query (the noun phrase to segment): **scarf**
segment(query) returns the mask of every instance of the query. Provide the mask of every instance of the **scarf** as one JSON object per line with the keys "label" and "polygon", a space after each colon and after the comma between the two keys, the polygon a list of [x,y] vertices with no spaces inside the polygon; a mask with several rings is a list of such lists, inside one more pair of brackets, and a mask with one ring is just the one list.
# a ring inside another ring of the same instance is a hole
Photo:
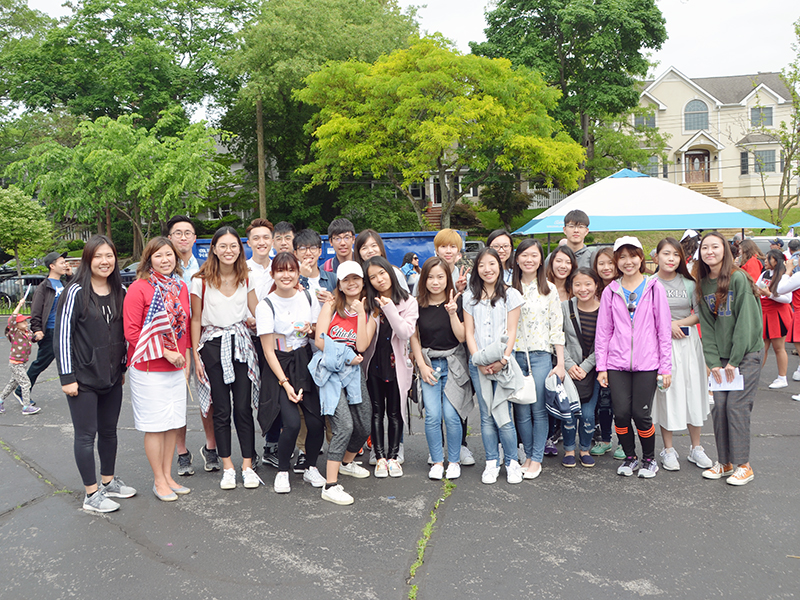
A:
{"label": "scarf", "polygon": [[182,338],[187,333],[187,316],[179,298],[181,286],[186,284],[175,274],[168,277],[157,272],[151,268],[148,280],[156,292],[160,293],[174,332],[176,336],[162,334],[163,343],[165,348],[172,351],[178,351],[175,341]]}

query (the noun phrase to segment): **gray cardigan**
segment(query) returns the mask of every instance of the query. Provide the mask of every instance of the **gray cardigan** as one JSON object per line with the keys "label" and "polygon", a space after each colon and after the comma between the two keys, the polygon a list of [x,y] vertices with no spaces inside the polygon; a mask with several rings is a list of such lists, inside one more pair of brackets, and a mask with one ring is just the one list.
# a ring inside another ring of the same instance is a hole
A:
{"label": "gray cardigan", "polygon": [[578,326],[580,329],[580,323],[577,306],[577,297],[572,299],[562,302],[563,322],[563,328],[565,336],[564,356],[565,362],[565,367],[567,371],[572,367],[576,365],[588,373],[596,364],[594,351],[582,362],[583,351],[578,337],[580,330],[576,331],[570,316],[569,302],[572,302]]}

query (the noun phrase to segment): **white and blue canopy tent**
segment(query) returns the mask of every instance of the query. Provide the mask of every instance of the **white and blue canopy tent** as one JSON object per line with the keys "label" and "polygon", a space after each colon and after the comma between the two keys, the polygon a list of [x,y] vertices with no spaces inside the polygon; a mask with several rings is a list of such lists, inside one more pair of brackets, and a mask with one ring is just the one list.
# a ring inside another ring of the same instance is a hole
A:
{"label": "white and blue canopy tent", "polygon": [[776,229],[773,224],[748,214],[732,206],[682,186],[627,169],[618,172],[592,184],[568,197],[547,210],[513,233],[517,235],[550,234],[562,234],[565,214],[574,209],[582,210],[590,217],[590,231],[615,231],[735,229]]}

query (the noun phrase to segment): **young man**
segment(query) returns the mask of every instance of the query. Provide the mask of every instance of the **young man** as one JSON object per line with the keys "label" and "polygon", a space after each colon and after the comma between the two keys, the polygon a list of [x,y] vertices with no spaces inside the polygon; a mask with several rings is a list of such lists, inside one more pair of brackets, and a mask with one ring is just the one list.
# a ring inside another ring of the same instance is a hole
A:
{"label": "young man", "polygon": [[589,232],[589,219],[585,212],[576,209],[568,212],[564,219],[564,224],[563,231],[566,237],[566,245],[572,250],[576,257],[578,267],[592,268],[593,259],[596,252],[596,248],[590,248],[584,244],[584,240]]}
{"label": "young man", "polygon": [[273,246],[274,244],[276,254],[282,252],[293,252],[293,240],[296,232],[295,228],[292,224],[285,221],[281,221],[275,225],[273,233]]}
{"label": "young man", "polygon": [[[246,229],[247,243],[252,251],[252,257],[246,261],[255,289],[257,298],[260,301],[267,296],[272,285],[273,281],[271,273],[271,260],[269,255],[273,245],[273,224],[266,219],[255,218]],[[257,349],[261,347],[259,342]]]}
{"label": "young man", "polygon": [[354,226],[350,220],[343,218],[333,220],[329,225],[328,230],[328,242],[334,250],[335,255],[324,263],[322,269],[328,272],[336,273],[339,264],[353,259],[353,245],[355,238],[355,230]]}
{"label": "young man", "polygon": [[[176,215],[167,222],[168,237],[177,250],[179,260],[183,270],[182,277],[187,286],[191,286],[191,278],[199,269],[199,264],[192,251],[196,238],[194,225],[188,217],[181,215]],[[213,411],[213,405],[205,417],[201,414],[201,419],[205,435],[206,442],[200,451],[204,461],[204,469],[208,472],[220,470],[220,464],[216,449],[212,415]],[[178,470],[178,476],[190,476],[194,474],[192,466],[192,455],[186,446],[186,425],[178,431],[176,443]],[[195,368],[192,364],[192,373]]]}
{"label": "young man", "polygon": [[293,241],[294,253],[300,264],[300,284],[306,289],[315,294],[321,305],[332,299],[332,294],[335,289],[337,281],[335,273],[326,271],[319,268],[318,263],[322,249],[322,241],[320,235],[312,229],[304,229],[297,234]]}
{"label": "young man", "polygon": [[[67,253],[52,252],[43,258],[45,266],[49,269],[48,276],[36,289],[33,296],[31,308],[30,327],[33,334],[33,341],[39,342],[36,360],[28,367],[27,374],[32,389],[38,377],[54,361],[53,339],[57,302],[60,295],[64,288],[61,278],[65,276],[71,276],[72,272],[66,260]],[[14,392],[15,398],[24,406],[21,388],[18,386]],[[31,400],[32,405],[36,404]]]}

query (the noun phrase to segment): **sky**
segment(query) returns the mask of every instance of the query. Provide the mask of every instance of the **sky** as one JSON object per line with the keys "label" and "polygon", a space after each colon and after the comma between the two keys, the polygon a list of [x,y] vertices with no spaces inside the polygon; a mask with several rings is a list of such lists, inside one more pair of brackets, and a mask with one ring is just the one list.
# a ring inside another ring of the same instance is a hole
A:
{"label": "sky", "polygon": [[[779,71],[794,59],[795,53],[790,47],[795,41],[793,23],[800,18],[800,5],[790,0],[656,0],[665,17],[669,40],[650,58],[658,63],[651,75],[659,76],[671,65],[690,78],[751,74],[759,72]],[[483,41],[485,24],[484,13],[491,0],[426,0],[397,0],[402,7],[412,5],[419,6],[418,16],[423,30],[429,33],[440,32],[455,43],[460,51],[469,53],[469,41]],[[68,14],[68,10],[61,6],[63,0],[29,0],[29,6],[56,16]]]}

